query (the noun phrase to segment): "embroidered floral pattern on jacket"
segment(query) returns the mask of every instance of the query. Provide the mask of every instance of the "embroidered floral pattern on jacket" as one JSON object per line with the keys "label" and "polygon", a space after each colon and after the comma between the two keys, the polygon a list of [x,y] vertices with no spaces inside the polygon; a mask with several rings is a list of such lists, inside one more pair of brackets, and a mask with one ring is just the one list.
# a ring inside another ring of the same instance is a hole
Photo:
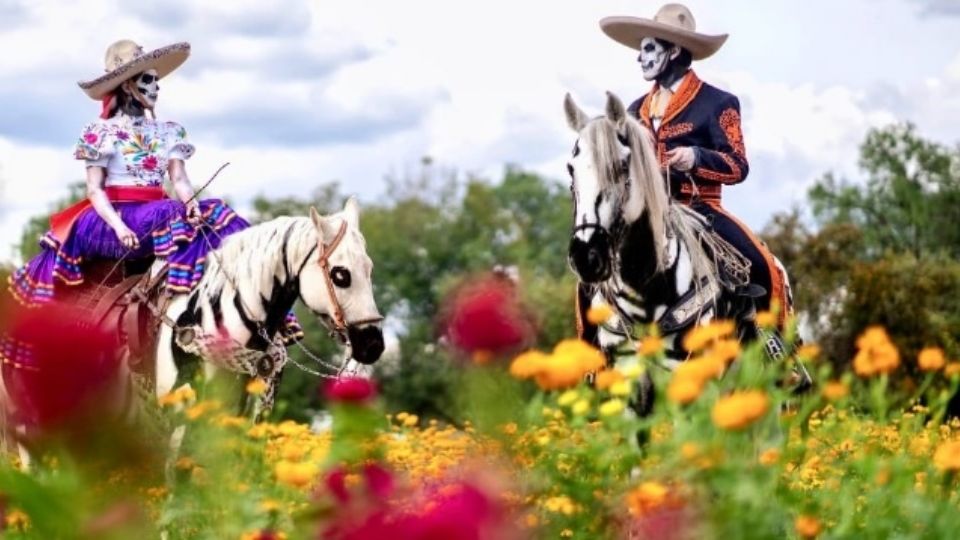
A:
{"label": "embroidered floral pattern on jacket", "polygon": [[77,142],[74,154],[75,158],[87,161],[88,165],[104,167],[107,173],[105,184],[109,186],[161,186],[171,159],[186,159],[192,156],[195,147],[188,142],[185,129],[175,122],[158,122],[148,119],[119,116],[106,120],[100,120],[85,126]]}
{"label": "embroidered floral pattern on jacket", "polygon": [[739,166],[734,159],[727,154],[720,152],[714,152],[730,169],[731,173],[725,173],[711,170],[701,167],[696,169],[695,174],[705,179],[720,182],[739,182],[742,178],[741,171]]}
{"label": "embroidered floral pattern on jacket", "polygon": [[676,124],[662,126],[659,134],[661,139],[667,139],[682,136],[692,132],[694,129],[693,123],[689,122],[684,122]]}
{"label": "embroidered floral pattern on jacket", "polygon": [[742,157],[745,157],[745,148],[743,136],[741,130],[741,121],[739,112],[733,108],[728,108],[722,112],[719,118],[719,123],[735,153]]}

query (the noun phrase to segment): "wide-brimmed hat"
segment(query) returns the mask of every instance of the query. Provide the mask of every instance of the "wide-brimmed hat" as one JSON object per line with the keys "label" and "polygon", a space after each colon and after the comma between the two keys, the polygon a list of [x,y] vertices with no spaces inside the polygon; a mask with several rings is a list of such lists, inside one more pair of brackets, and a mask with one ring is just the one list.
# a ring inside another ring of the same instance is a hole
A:
{"label": "wide-brimmed hat", "polygon": [[156,70],[158,78],[163,78],[185,62],[190,53],[190,44],[185,42],[176,43],[148,52],[144,52],[143,48],[132,40],[119,40],[108,47],[105,56],[105,74],[89,81],[81,81],[77,84],[90,98],[99,100],[119,86],[125,81],[138,74],[151,69]]}
{"label": "wide-brimmed hat", "polygon": [[724,43],[728,37],[728,34],[716,35],[697,34],[695,18],[685,5],[672,3],[663,6],[652,19],[624,16],[605,17],[600,22],[601,29],[611,38],[624,45],[639,50],[641,39],[648,37],[662,39],[689,50],[694,60],[701,60],[714,54]]}

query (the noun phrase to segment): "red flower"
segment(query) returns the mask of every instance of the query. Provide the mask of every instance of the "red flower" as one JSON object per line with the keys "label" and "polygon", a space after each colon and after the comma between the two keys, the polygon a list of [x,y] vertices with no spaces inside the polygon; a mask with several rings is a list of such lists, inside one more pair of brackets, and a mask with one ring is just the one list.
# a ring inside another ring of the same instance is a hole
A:
{"label": "red flower", "polygon": [[527,344],[533,338],[534,326],[526,310],[522,305],[515,284],[507,278],[496,275],[491,275],[473,279],[453,292],[446,301],[445,316],[442,325],[442,331],[454,347],[469,354],[488,353],[495,355],[507,354]]}
{"label": "red flower", "polygon": [[142,164],[143,168],[148,171],[152,171],[156,169],[158,162],[157,158],[153,155],[149,155],[143,159]]}
{"label": "red flower", "polygon": [[[375,462],[363,465],[362,474],[367,495],[376,501],[385,502],[394,490],[394,479],[390,471]],[[325,484],[328,490],[341,505],[349,502],[352,496],[346,485],[347,470],[343,467],[337,467],[326,475]]]}
{"label": "red flower", "polygon": [[99,137],[96,133],[88,132],[83,134],[83,138],[86,143],[91,145],[96,143],[97,142]]}
{"label": "red flower", "polygon": [[113,391],[119,389],[119,344],[116,334],[108,332],[91,324],[86,313],[65,305],[55,304],[38,308],[21,310],[12,320],[7,335],[2,337],[3,353],[11,362],[2,364],[2,378],[19,421],[35,426],[43,430],[66,427],[69,423],[91,415],[114,397]]}
{"label": "red flower", "polygon": [[373,399],[377,394],[377,389],[373,382],[367,379],[358,377],[347,377],[329,381],[324,388],[325,395],[329,400],[337,402],[364,403]]}

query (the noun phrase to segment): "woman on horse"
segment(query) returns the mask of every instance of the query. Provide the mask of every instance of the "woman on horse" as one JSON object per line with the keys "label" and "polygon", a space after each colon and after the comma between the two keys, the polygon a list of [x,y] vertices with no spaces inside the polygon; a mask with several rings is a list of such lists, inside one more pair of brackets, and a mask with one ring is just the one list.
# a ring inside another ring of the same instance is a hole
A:
{"label": "woman on horse", "polygon": [[[51,217],[51,228],[40,240],[42,252],[11,276],[10,291],[21,304],[31,307],[50,302],[59,288],[84,283],[84,263],[99,260],[164,258],[169,268],[166,284],[166,294],[188,293],[201,279],[208,251],[218,248],[223,238],[250,225],[219,199],[197,200],[184,166],[195,151],[182,126],[176,122],[155,120],[154,110],[160,88],[157,82],[178,68],[189,56],[190,44],[178,43],[147,52],[132,40],[120,40],[109,46],[105,54],[106,73],[92,80],[77,83],[89,97],[102,103],[101,117],[85,126],[75,146],[74,157],[85,162],[87,199]],[[303,335],[291,313],[284,334],[288,339]],[[162,188],[165,177],[170,180],[176,198],[168,198]]]}
{"label": "woman on horse", "polygon": [[714,54],[727,39],[727,35],[714,36],[697,33],[694,19],[689,9],[679,4],[667,4],[651,19],[621,16],[607,17],[600,21],[601,30],[614,40],[640,52],[638,59],[645,80],[654,81],[654,87],[629,107],[629,113],[638,118],[651,132],[661,166],[665,168],[672,196],[705,216],[718,234],[738,249],[751,263],[751,282],[765,288],[766,293],[757,308],[766,311],[775,303],[783,323],[788,305],[782,272],[766,247],[747,227],[722,207],[721,194],[724,185],[732,185],[744,181],[749,171],[742,132],[739,101],[736,96],[701,81],[691,67],[692,61],[704,59]]}

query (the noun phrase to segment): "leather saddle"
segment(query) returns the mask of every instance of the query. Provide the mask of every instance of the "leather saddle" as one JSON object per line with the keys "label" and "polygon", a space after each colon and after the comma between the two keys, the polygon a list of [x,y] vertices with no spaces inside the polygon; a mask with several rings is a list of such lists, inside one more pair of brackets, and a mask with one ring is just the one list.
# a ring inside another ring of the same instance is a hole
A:
{"label": "leather saddle", "polygon": [[153,277],[150,272],[154,259],[141,259],[118,262],[113,260],[97,260],[84,262],[83,269],[85,280],[83,284],[68,287],[58,283],[56,294],[59,300],[85,312],[94,324],[116,334],[125,346],[126,361],[131,370],[153,382],[156,350],[155,344],[159,334],[161,321],[157,314],[158,307],[161,314],[167,298],[163,293],[167,272],[166,266]]}

